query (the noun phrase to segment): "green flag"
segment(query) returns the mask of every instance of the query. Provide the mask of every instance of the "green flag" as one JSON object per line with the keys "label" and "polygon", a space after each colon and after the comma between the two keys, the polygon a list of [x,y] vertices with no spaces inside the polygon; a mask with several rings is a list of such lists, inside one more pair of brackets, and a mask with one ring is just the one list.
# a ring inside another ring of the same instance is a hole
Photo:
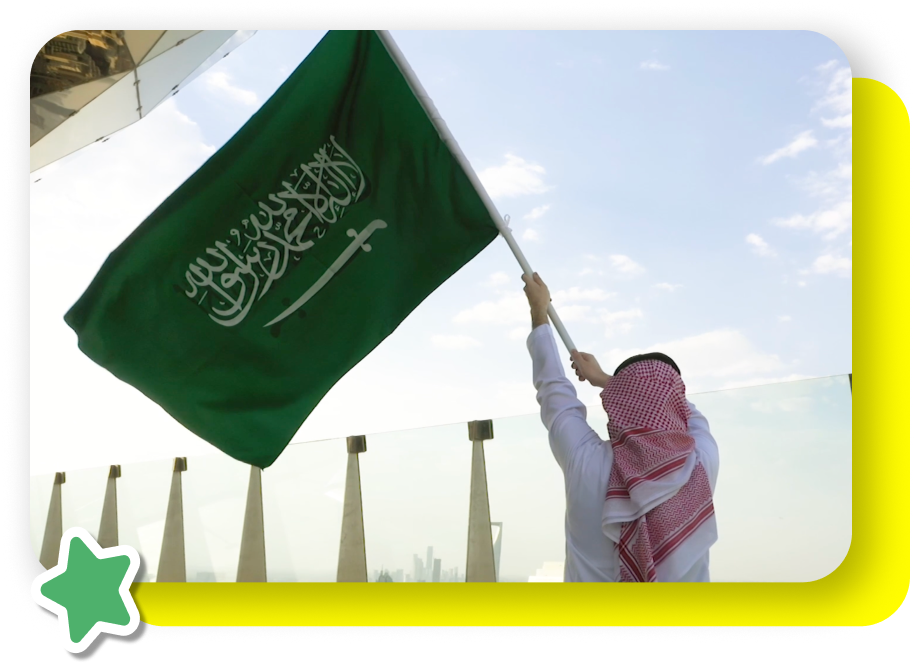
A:
{"label": "green flag", "polygon": [[373,31],[335,31],[328,33],[289,78],[239,132],[157,208],[110,256],[65,319],[78,335],[80,349],[94,361],[150,397],[187,428],[236,459],[264,468],[271,465],[327,391],[402,322],[417,305],[497,236],[496,226],[470,181],[442,140],[381,40]]}

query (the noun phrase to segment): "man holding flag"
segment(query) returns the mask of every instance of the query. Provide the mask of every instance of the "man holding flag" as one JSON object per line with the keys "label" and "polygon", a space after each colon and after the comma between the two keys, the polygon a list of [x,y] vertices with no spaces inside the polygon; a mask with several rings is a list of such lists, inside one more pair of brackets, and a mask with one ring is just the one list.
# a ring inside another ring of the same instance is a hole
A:
{"label": "man holding flag", "polygon": [[572,365],[579,379],[602,389],[601,400],[608,416],[609,442],[605,441],[586,423],[586,409],[564,374],[547,313],[551,296],[546,285],[536,273],[522,276],[531,312],[533,330],[526,341],[533,361],[533,378],[544,424],[548,430],[551,449],[564,474],[566,493],[566,544],[565,581],[600,582],[709,581],[709,547],[718,539],[712,496],[719,468],[718,450],[706,420],[686,398],[677,364],[659,352],[625,359],[612,377],[604,373],[593,355],[572,351]]}
{"label": "man holding flag", "polygon": [[[403,321],[430,294],[501,233],[528,276],[532,271],[458,145],[388,33],[381,31],[331,31],[245,126],[155,210],[108,258],[86,291],[65,316],[86,355],[151,398],[188,429],[236,459],[260,468],[270,467],[327,391]],[[555,454],[565,473],[568,498],[566,581],[707,580],[707,548],[716,536],[710,492],[716,477],[716,454],[704,419],[686,404],[679,374],[662,362],[637,362],[608,383],[590,356],[575,355],[579,376],[603,387],[613,447],[604,444],[583,422],[584,408],[563,376],[547,315],[569,350],[575,348],[550,304],[545,284],[526,277],[535,329],[529,340],[539,397]],[[662,381],[668,413],[637,410]],[[664,473],[640,463],[639,453],[651,445]]]}

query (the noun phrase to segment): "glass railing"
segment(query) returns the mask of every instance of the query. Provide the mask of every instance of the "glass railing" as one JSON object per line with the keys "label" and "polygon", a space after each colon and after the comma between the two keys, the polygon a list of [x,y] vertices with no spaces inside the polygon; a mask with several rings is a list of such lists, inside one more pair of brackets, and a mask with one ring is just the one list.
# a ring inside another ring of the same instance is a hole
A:
{"label": "glass railing", "polygon": [[[711,581],[812,581],[827,575],[841,563],[851,542],[851,393],[847,375],[696,394],[688,397],[708,419],[720,449],[721,466],[715,500],[720,539],[711,550]],[[367,451],[359,455],[366,563],[368,581],[465,581],[472,449],[465,423],[367,436]],[[553,458],[538,413],[494,420],[494,439],[485,442],[485,468],[497,579],[503,582],[560,581],[564,554],[565,491],[562,474]],[[267,581],[333,582],[337,577],[348,455],[345,439],[291,444],[262,476],[263,535]],[[182,474],[186,577],[189,582],[236,581],[250,468],[214,450],[212,454],[189,458]],[[122,465],[117,495],[119,543],[136,547],[143,561],[138,581],[155,581],[162,540],[174,461],[166,460]],[[97,537],[108,467],[67,472],[61,495],[63,530],[79,525]],[[31,538],[36,554],[41,549],[54,475],[31,477]],[[588,422],[604,438],[607,419],[598,405],[588,407]]]}

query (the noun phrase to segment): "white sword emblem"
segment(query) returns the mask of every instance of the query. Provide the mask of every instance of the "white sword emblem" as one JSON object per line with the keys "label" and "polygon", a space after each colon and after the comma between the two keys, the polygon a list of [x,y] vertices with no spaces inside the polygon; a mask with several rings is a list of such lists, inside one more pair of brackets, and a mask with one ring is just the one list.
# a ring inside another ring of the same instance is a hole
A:
{"label": "white sword emblem", "polygon": [[347,235],[354,239],[336,260],[331,264],[320,278],[308,290],[283,312],[265,325],[266,328],[281,321],[299,309],[324,287],[333,277],[360,248],[366,252],[371,251],[371,246],[366,242],[376,230],[387,228],[388,224],[379,218],[369,224],[363,231],[357,232],[351,228],[347,230]]}

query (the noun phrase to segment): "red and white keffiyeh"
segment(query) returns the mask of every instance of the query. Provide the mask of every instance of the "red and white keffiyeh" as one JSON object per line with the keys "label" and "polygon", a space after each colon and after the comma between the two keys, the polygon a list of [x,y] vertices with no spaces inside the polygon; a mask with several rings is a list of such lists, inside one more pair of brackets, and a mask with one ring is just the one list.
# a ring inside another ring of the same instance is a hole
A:
{"label": "red and white keffiyeh", "polygon": [[617,373],[600,395],[609,420],[608,428],[614,457],[603,511],[603,531],[616,545],[619,552],[621,582],[678,581],[718,539],[709,479],[695,452],[695,440],[688,432],[689,407],[685,398],[685,387],[679,375],[670,365],[658,360],[634,362]]}

